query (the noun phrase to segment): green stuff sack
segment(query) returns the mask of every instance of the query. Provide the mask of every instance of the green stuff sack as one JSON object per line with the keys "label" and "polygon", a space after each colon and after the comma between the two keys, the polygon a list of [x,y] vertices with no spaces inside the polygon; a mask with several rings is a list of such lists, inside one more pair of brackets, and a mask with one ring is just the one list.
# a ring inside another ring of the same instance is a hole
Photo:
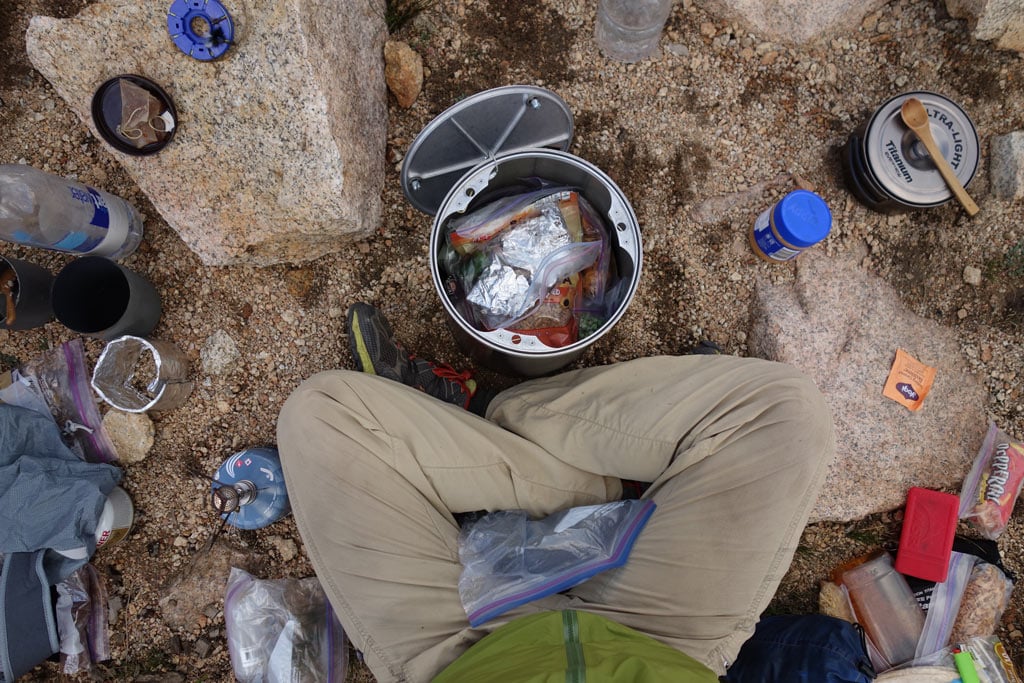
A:
{"label": "green stuff sack", "polygon": [[692,658],[639,632],[594,614],[569,610],[560,612],[545,612],[520,618],[498,629],[477,643],[434,679],[434,683],[615,683],[718,683],[718,678],[712,671]]}

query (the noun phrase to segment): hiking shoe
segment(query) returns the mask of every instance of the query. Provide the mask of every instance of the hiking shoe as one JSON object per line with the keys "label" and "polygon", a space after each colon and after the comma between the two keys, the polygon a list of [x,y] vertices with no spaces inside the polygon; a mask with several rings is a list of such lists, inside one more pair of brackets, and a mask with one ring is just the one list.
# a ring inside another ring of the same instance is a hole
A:
{"label": "hiking shoe", "polygon": [[724,352],[720,346],[714,342],[707,340],[702,340],[687,352],[687,355],[724,355]]}
{"label": "hiking shoe", "polygon": [[467,409],[477,389],[477,385],[470,371],[459,372],[447,364],[435,364],[407,353],[396,340],[386,319],[378,309],[366,303],[355,303],[348,310],[347,319],[350,348],[357,369],[414,387],[438,399]]}

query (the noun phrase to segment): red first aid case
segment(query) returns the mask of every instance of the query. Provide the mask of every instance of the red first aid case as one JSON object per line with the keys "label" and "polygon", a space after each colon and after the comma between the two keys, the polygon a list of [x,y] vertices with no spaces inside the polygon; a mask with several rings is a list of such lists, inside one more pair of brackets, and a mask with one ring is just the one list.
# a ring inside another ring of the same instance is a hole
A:
{"label": "red first aid case", "polygon": [[902,574],[934,582],[944,582],[947,577],[953,542],[958,519],[959,497],[955,495],[913,486],[908,492],[904,519],[894,568]]}

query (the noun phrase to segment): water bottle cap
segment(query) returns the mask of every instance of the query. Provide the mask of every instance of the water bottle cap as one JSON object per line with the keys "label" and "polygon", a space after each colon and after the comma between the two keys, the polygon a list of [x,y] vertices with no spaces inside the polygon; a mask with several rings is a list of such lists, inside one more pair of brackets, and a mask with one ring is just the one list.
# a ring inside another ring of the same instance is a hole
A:
{"label": "water bottle cap", "polygon": [[825,201],[815,193],[805,190],[794,190],[781,199],[776,205],[773,214],[774,227],[781,239],[788,245],[799,248],[810,247],[825,238],[831,229],[832,221],[831,213]]}

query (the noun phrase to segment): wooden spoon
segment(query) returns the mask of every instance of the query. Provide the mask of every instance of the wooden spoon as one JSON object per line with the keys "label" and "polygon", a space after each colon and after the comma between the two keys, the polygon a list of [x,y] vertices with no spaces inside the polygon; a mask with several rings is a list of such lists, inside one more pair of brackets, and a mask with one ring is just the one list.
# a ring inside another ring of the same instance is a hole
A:
{"label": "wooden spoon", "polygon": [[970,216],[976,215],[979,211],[979,207],[968,194],[952,168],[942,154],[932,135],[930,128],[930,119],[924,106],[919,99],[911,97],[904,101],[901,108],[901,117],[905,124],[912,130],[925,146],[933,162],[949,187]]}

